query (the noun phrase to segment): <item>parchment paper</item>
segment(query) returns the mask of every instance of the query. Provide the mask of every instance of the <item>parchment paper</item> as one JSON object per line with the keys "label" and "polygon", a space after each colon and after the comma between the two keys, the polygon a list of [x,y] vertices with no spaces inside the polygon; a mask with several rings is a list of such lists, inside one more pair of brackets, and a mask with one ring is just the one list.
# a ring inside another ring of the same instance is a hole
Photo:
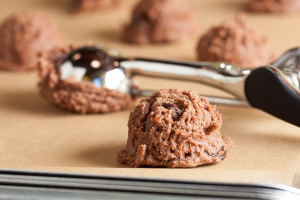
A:
{"label": "parchment paper", "polygon": [[[300,170],[300,129],[260,111],[252,108],[217,106],[223,116],[222,134],[230,136],[235,142],[235,146],[229,153],[228,157],[220,164],[187,169],[143,168],[134,169],[117,163],[116,156],[117,151],[125,146],[127,138],[127,122],[130,110],[108,114],[80,115],[61,110],[50,104],[39,96],[36,85],[38,78],[36,72],[22,73],[0,72],[0,168],[40,170],[45,171],[74,172],[164,178],[187,179],[212,181],[251,182],[259,183],[272,182],[291,184],[294,174]],[[198,12],[199,24],[198,32],[189,39],[175,44],[142,46],[130,45],[120,42],[120,32],[122,25],[129,19],[129,13],[134,1],[118,8],[85,15],[75,16],[69,13],[69,0],[10,0],[0,2],[0,20],[14,11],[35,10],[48,12],[59,25],[67,41],[78,42],[84,42],[91,41],[119,49],[124,56],[137,56],[186,60],[195,60],[195,47],[199,36],[211,25],[218,23],[223,19],[233,17],[237,12],[242,11],[246,1],[236,0],[188,0]],[[249,21],[269,37],[269,47],[279,55],[289,48],[300,45],[300,14],[275,15],[252,14],[248,16]],[[224,93],[198,84],[167,80],[155,80],[148,78],[139,78],[141,87],[154,89],[165,88],[194,89],[203,94],[224,95]]]}

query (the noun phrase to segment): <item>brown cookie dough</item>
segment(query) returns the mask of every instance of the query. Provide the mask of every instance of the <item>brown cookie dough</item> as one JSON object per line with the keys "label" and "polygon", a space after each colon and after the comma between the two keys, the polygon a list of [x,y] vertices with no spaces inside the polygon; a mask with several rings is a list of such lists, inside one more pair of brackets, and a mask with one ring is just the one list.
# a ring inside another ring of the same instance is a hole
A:
{"label": "brown cookie dough", "polygon": [[298,0],[250,0],[246,7],[247,10],[253,12],[261,12],[280,13],[284,13],[300,11],[300,1]]}
{"label": "brown cookie dough", "polygon": [[196,49],[198,60],[203,61],[222,61],[232,63],[237,65],[241,67],[257,67],[271,63],[274,59],[274,55],[267,49],[266,41],[267,43],[267,38],[259,33],[259,32],[246,21],[244,16],[239,16],[233,19],[225,21],[219,25],[211,28],[201,37],[199,41]]}
{"label": "brown cookie dough", "polygon": [[74,6],[74,10],[76,13],[91,12],[93,11],[105,9],[113,7],[129,1],[130,0],[73,0]]}
{"label": "brown cookie dough", "polygon": [[75,48],[75,46],[66,46],[62,47],[57,47],[45,54],[41,55],[38,65],[40,79],[41,79],[38,85],[41,95],[50,102],[61,108],[72,111],[78,112],[83,114],[88,113],[104,113],[128,109],[132,104],[133,100],[130,95],[116,90],[112,90],[105,88],[100,88],[96,86],[91,82],[76,82],[72,77],[68,79],[62,80],[60,78],[60,72],[58,65],[69,52]]}
{"label": "brown cookie dough", "polygon": [[227,152],[232,147],[232,142],[229,137],[222,137],[220,131],[222,120],[220,115],[215,106],[211,106],[206,98],[200,96],[194,91],[181,91],[174,89],[167,90],[163,89],[151,95],[148,99],[143,99],[130,115],[128,123],[128,138],[126,148],[118,152],[118,161],[123,164],[127,164],[133,167],[147,166],[168,167],[193,167],[207,164],[218,163],[225,159]]}
{"label": "brown cookie dough", "polygon": [[11,16],[5,20],[2,24],[0,28],[0,68],[3,69],[15,71],[20,71],[34,69],[36,66],[39,52],[46,51],[61,43],[61,36],[60,32],[58,28],[51,20],[46,14],[40,13],[19,13]]}
{"label": "brown cookie dough", "polygon": [[194,13],[192,9],[182,0],[142,0],[133,10],[131,22],[124,27],[123,36],[123,40],[130,43],[146,44],[149,43],[164,43],[177,41],[186,38],[192,34],[195,30],[196,26],[196,22]]}

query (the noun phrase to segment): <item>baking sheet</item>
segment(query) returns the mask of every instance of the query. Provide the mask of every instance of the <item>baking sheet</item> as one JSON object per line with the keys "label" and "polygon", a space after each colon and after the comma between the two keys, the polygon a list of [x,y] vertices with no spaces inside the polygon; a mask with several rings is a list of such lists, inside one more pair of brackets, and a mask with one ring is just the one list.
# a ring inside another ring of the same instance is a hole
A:
{"label": "baking sheet", "polygon": [[[117,163],[116,156],[117,151],[125,146],[127,135],[127,123],[129,111],[106,114],[81,115],[67,112],[59,109],[47,102],[39,96],[36,85],[38,78],[36,72],[21,73],[0,72],[0,168],[41,170],[46,171],[73,172],[146,177],[172,178],[205,181],[251,182],[257,183],[274,182],[285,184],[291,184],[294,174],[300,170],[300,129],[256,109],[236,107],[217,106],[223,117],[222,134],[230,136],[235,142],[235,147],[230,151],[228,156],[222,163],[189,169],[141,168],[135,169]],[[199,26],[197,34],[185,41],[173,44],[161,45],[140,46],[124,44],[119,39],[121,27],[126,21],[134,0],[123,7],[79,16],[69,14],[69,0],[11,0],[9,1],[0,1],[0,19],[3,20],[6,16],[15,11],[33,10],[45,11],[49,13],[61,28],[66,40],[76,42],[86,42],[91,41],[119,49],[124,56],[137,56],[189,60],[195,60],[195,47],[199,34],[203,33],[210,25],[218,23],[223,19],[232,17],[241,10],[246,1],[236,0],[188,0],[198,12]],[[264,33],[269,36],[269,47],[278,55],[291,47],[300,46],[300,29],[298,25],[300,18],[300,14],[278,15],[271,15],[253,14],[248,17],[250,22],[260,29]],[[154,81],[149,78],[139,78],[142,87],[155,89],[164,88],[194,89],[203,94],[223,95],[223,93],[199,84],[165,80]]]}

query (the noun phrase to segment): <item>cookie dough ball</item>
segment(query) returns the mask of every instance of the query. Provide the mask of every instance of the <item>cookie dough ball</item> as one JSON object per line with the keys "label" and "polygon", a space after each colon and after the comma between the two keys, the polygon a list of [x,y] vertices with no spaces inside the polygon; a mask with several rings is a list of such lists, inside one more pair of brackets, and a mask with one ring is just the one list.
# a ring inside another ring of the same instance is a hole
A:
{"label": "cookie dough ball", "polygon": [[133,10],[131,22],[125,26],[123,34],[123,40],[130,43],[146,44],[149,43],[164,43],[177,41],[186,38],[192,34],[195,30],[196,26],[196,22],[194,14],[190,7],[182,0],[142,0]]}
{"label": "cookie dough ball", "polygon": [[74,11],[78,13],[89,12],[106,9],[109,8],[116,6],[125,2],[127,2],[130,0],[73,0],[74,6]]}
{"label": "cookie dough ball", "polygon": [[[60,64],[71,51],[78,48],[78,46],[71,45],[69,46],[57,47],[42,55],[39,61],[38,65],[40,80],[38,86],[41,94],[45,99],[59,107],[68,110],[84,114],[89,113],[105,113],[127,109],[132,106],[133,100],[129,94],[118,91],[100,87],[90,81],[76,81],[75,75],[65,79],[60,78],[62,73],[59,67]],[[81,57],[78,54],[76,59]]]}
{"label": "cookie dough ball", "polygon": [[29,70],[36,68],[39,52],[47,51],[57,45],[61,44],[62,41],[60,32],[58,28],[46,14],[40,13],[19,13],[11,16],[5,20],[2,24],[0,28],[0,68],[8,70],[17,71]]}
{"label": "cookie dough ball", "polygon": [[247,5],[246,9],[253,12],[261,12],[280,13],[284,13],[300,11],[300,1],[298,0],[250,0],[248,4]]}
{"label": "cookie dough ball", "polygon": [[220,130],[222,123],[221,114],[217,111],[215,106],[211,106],[206,98],[200,96],[194,91],[185,91],[181,92],[175,89],[163,89],[151,95],[148,99],[142,100],[130,115],[128,123],[128,138],[126,148],[118,152],[118,161],[123,164],[127,164],[133,167],[147,166],[168,167],[190,167],[221,162],[226,157],[228,150],[232,147],[232,142],[229,137],[221,136]]}
{"label": "cookie dough ball", "polygon": [[271,63],[274,59],[274,55],[267,49],[266,41],[267,43],[267,38],[259,33],[256,29],[249,24],[248,23],[243,16],[239,16],[233,19],[225,21],[219,25],[211,28],[201,37],[198,43],[196,51],[198,60],[203,61],[222,61],[232,63],[237,65],[241,67],[257,67]]}

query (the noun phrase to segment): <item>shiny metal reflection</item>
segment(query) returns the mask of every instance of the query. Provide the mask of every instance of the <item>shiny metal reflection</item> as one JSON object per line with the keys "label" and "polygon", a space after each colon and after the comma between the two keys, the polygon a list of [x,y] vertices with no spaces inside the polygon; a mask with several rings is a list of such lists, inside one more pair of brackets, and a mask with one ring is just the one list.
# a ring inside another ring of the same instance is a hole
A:
{"label": "shiny metal reflection", "polygon": [[[116,50],[101,46],[86,46],[72,51],[62,62],[60,66],[61,75],[61,79],[66,79],[72,77],[77,81],[91,81],[97,86],[129,93],[134,96],[147,96],[154,91],[137,89],[132,78],[137,75],[191,81],[203,83],[223,90],[233,95],[237,99],[232,99],[220,97],[208,97],[212,103],[231,105],[247,105],[246,98],[244,92],[244,82],[247,76],[251,73],[252,69],[243,69],[230,63],[218,62],[190,62],[176,61],[160,60],[137,58],[122,58]],[[300,88],[300,50],[296,48],[289,51],[272,64],[272,67],[276,68],[282,72],[282,76],[287,79],[290,86],[299,92]]]}

